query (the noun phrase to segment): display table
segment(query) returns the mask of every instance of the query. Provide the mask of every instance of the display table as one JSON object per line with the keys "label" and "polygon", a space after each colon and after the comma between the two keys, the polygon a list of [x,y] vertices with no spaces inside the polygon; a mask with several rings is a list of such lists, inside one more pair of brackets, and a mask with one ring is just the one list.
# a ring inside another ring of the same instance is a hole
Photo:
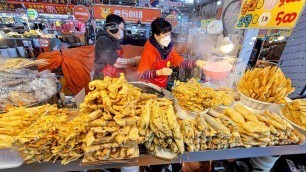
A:
{"label": "display table", "polygon": [[210,150],[198,152],[184,153],[183,156],[179,156],[177,159],[170,161],[166,161],[155,158],[149,155],[142,155],[138,158],[138,162],[133,163],[107,164],[92,166],[79,166],[81,160],[72,162],[66,165],[61,165],[59,161],[52,163],[53,162],[42,163],[24,164],[18,168],[6,169],[0,170],[0,171],[11,172],[44,172],[67,171],[75,171],[95,169],[118,168],[128,166],[142,166],[163,164],[167,164],[185,162],[203,161],[214,160],[219,160],[241,158],[256,157],[267,156],[280,155],[297,154],[301,154],[306,153],[306,145],[290,145],[286,146],[276,146],[268,147],[260,148],[262,147],[248,148],[239,148],[219,150]]}

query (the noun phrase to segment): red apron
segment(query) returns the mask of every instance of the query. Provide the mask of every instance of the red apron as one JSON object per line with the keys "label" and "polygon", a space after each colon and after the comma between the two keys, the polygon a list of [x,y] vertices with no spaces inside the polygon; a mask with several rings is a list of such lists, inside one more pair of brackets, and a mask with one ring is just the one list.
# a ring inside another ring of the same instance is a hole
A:
{"label": "red apron", "polygon": [[[113,66],[114,65],[107,64],[102,70],[104,77],[107,76],[114,78],[117,78],[121,75],[119,74],[124,72],[124,69],[120,69]],[[124,58],[123,54],[124,54],[123,50],[116,50],[118,57]]]}
{"label": "red apron", "polygon": [[[166,88],[167,83],[168,79],[168,76],[157,76],[156,78],[152,79],[149,80],[149,82],[154,84],[162,88]],[[171,66],[169,58],[165,59],[167,60],[161,60],[157,59],[156,64],[154,68],[154,70],[158,70],[163,68],[167,68],[167,67],[169,68]]]}

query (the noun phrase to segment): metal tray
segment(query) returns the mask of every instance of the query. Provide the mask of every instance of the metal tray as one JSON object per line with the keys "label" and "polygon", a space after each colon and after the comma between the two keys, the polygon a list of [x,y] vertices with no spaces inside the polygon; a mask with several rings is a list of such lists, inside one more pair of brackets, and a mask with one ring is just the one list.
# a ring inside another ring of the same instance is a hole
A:
{"label": "metal tray", "polygon": [[[26,107],[33,107],[42,105],[47,104],[55,104],[58,98],[57,99],[57,94],[58,94],[62,87],[61,83],[57,82],[57,89],[55,93],[50,96],[50,97],[34,103],[27,105],[23,106]],[[0,115],[2,113],[5,113],[5,111],[0,111]]]}

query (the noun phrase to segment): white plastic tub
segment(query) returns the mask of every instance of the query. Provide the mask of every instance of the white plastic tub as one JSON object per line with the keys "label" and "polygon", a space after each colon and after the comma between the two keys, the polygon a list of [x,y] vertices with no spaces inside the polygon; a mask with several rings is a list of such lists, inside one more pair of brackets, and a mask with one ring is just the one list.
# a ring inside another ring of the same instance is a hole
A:
{"label": "white plastic tub", "polygon": [[272,103],[264,102],[256,100],[246,96],[242,93],[239,91],[238,91],[240,95],[240,102],[244,105],[251,108],[259,110],[264,110],[269,107]]}

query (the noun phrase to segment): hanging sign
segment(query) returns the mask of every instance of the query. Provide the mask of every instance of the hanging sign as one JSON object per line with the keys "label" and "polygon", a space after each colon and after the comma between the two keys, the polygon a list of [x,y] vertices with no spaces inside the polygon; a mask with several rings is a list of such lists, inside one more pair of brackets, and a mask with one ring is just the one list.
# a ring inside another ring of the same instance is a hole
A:
{"label": "hanging sign", "polygon": [[127,6],[116,6],[106,5],[100,4],[102,5],[94,5],[94,18],[96,19],[100,19],[105,20],[108,14],[115,14],[120,16],[124,18],[125,21],[129,22],[133,22],[137,23],[138,21],[148,23],[150,23],[158,17],[161,17],[161,10],[157,9],[143,8],[139,8]]}
{"label": "hanging sign", "polygon": [[5,2],[6,3],[0,3],[0,12],[25,12],[25,10],[22,6],[21,4],[9,4]]}
{"label": "hanging sign", "polygon": [[172,26],[174,29],[178,24],[178,19],[177,15],[171,14],[169,16],[168,14],[165,18],[165,20],[169,22]]}
{"label": "hanging sign", "polygon": [[236,28],[241,29],[257,28],[261,29],[282,28],[293,28],[296,24],[301,13],[304,7],[305,0],[243,0],[237,23]]}
{"label": "hanging sign", "polygon": [[74,7],[74,5],[67,5],[53,4],[35,3],[24,3],[24,4],[27,9],[32,8],[30,9],[35,9],[38,13],[55,14],[65,14],[70,13],[71,15]]}
{"label": "hanging sign", "polygon": [[168,6],[173,7],[182,6],[182,3],[181,2],[177,2],[167,1],[167,5],[170,5]]}
{"label": "hanging sign", "polygon": [[45,38],[42,38],[38,40],[39,44],[44,48],[48,47],[50,44],[50,40]]}
{"label": "hanging sign", "polygon": [[38,16],[38,12],[34,9],[30,9],[32,8],[28,9],[27,10],[27,16],[31,19],[36,19]]}
{"label": "hanging sign", "polygon": [[75,18],[76,19],[80,21],[80,22],[84,22],[84,23],[88,21],[90,19],[90,15],[89,11],[85,6],[81,5],[76,5],[78,6],[75,6],[73,11],[73,15]]}

